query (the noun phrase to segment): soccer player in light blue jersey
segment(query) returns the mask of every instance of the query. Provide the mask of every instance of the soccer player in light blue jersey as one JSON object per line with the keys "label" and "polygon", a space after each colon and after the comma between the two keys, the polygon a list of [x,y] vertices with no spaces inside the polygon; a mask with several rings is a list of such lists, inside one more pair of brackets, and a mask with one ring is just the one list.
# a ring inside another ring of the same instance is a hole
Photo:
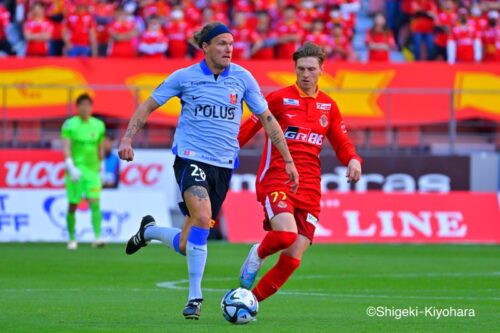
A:
{"label": "soccer player in light blue jersey", "polygon": [[[228,189],[233,168],[237,165],[239,146],[237,138],[242,115],[242,101],[246,102],[253,114],[258,117],[270,139],[285,161],[285,171],[289,178],[288,183],[294,192],[298,188],[299,176],[287,146],[281,127],[269,110],[265,99],[262,95],[256,81],[248,70],[231,62],[233,47],[233,37],[229,29],[221,23],[215,22],[206,25],[194,37],[197,46],[203,50],[205,57],[201,62],[174,72],[157,87],[149,98],[137,108],[130,121],[126,132],[120,143],[119,154],[121,159],[131,161],[134,157],[132,142],[133,137],[146,122],[149,114],[175,96],[181,99],[182,108],[173,143],[173,152],[176,156],[174,166],[175,176],[184,200],[178,205],[187,218],[187,223],[192,227],[184,229],[187,239],[185,251],[187,259],[189,278],[189,292],[188,301],[183,312],[186,319],[199,319],[203,299],[201,284],[207,256],[207,241],[210,226],[220,210]],[[184,251],[180,249],[181,229],[159,227],[152,216],[148,215],[142,219],[138,232],[128,241],[126,254],[133,254],[152,240],[159,240],[181,255]]]}

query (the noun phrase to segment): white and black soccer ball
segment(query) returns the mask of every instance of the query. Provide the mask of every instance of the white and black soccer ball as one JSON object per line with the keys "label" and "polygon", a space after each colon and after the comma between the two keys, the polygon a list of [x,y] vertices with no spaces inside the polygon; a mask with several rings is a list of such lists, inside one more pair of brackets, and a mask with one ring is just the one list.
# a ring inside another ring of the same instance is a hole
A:
{"label": "white and black soccer ball", "polygon": [[243,288],[237,288],[227,291],[221,301],[221,307],[224,318],[231,323],[236,324],[246,324],[255,318],[258,312],[259,303],[251,291]]}

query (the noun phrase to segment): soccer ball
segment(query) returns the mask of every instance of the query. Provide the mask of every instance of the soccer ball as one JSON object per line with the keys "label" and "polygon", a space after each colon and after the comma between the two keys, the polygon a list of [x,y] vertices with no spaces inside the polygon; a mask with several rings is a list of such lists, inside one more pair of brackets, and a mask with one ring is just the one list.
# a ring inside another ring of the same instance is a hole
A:
{"label": "soccer ball", "polygon": [[227,291],[221,301],[221,308],[224,318],[231,323],[236,324],[245,324],[254,319],[258,312],[258,302],[252,292],[243,288],[238,288]]}

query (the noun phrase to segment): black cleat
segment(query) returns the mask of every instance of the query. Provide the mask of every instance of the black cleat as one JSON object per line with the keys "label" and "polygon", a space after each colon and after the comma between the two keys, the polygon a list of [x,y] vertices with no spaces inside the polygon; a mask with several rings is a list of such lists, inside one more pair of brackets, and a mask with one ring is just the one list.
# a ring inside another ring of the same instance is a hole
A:
{"label": "black cleat", "polygon": [[200,316],[201,308],[202,303],[203,299],[191,299],[193,300],[189,300],[184,309],[183,312],[185,319],[193,319],[198,320]]}
{"label": "black cleat", "polygon": [[145,215],[142,219],[138,232],[133,236],[129,240],[126,247],[126,254],[130,255],[136,252],[142,247],[147,246],[148,242],[144,238],[144,234],[145,228],[149,226],[156,225],[154,218],[150,215]]}

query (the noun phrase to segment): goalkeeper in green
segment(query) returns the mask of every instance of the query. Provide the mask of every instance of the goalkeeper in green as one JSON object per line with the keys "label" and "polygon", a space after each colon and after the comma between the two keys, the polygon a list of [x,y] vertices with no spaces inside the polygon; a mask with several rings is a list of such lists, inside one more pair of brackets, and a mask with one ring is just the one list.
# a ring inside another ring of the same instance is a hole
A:
{"label": "goalkeeper in green", "polygon": [[87,201],[91,211],[91,219],[94,232],[95,240],[92,244],[93,247],[102,247],[105,243],[100,239],[101,233],[101,224],[102,216],[100,206],[100,198],[102,185],[101,178],[103,155],[103,142],[105,135],[105,125],[103,121],[91,116],[93,107],[93,99],[87,94],[81,94],[76,101],[77,115],[66,120],[62,127],[61,134],[64,152],[66,170],[65,181],[69,205],[67,216],[67,226],[69,237],[67,248],[71,250],[76,250],[78,246],[75,231],[77,206],[84,197]]}

